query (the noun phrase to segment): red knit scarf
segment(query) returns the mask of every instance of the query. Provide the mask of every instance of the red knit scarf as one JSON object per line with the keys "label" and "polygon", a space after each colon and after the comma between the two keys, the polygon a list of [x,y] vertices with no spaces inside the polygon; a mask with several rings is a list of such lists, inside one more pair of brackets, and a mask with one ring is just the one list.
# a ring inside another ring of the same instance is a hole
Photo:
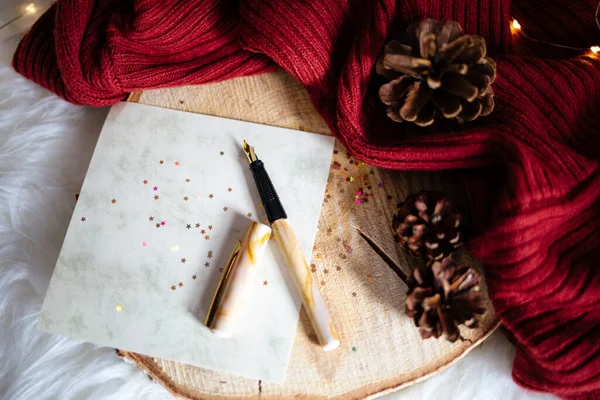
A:
{"label": "red knit scarf", "polygon": [[[519,346],[512,376],[521,385],[572,399],[600,396],[600,253],[600,181],[600,59],[589,52],[556,52],[545,46],[513,46],[509,29],[509,0],[309,0],[241,0],[240,4],[215,0],[168,1],[164,0],[59,0],[37,23],[21,43],[14,57],[14,69],[73,103],[99,106],[116,103],[132,90],[202,83],[262,72],[278,64],[305,85],[315,105],[332,130],[359,159],[379,167],[409,170],[465,169],[465,185],[480,235],[467,245],[483,263],[494,308]],[[494,87],[496,107],[492,115],[480,119],[462,131],[404,138],[404,126],[389,121],[377,96],[378,86],[373,78],[375,62],[389,35],[425,18],[458,20],[466,32],[483,35],[499,69]],[[573,46],[587,46],[600,43],[600,36],[594,21],[595,0],[523,0],[513,2],[511,11],[532,36]],[[526,52],[539,58],[516,57]]]}

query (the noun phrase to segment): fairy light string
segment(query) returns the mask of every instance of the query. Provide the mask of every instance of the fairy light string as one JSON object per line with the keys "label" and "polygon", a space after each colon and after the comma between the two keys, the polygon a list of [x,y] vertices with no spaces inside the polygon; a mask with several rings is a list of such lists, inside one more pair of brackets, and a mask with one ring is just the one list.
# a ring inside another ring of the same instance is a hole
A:
{"label": "fairy light string", "polygon": [[0,25],[0,30],[11,24],[21,18],[29,14],[33,14],[37,12],[37,9],[34,3],[30,3],[30,4],[26,6],[23,13],[12,19],[7,22],[1,26]]}

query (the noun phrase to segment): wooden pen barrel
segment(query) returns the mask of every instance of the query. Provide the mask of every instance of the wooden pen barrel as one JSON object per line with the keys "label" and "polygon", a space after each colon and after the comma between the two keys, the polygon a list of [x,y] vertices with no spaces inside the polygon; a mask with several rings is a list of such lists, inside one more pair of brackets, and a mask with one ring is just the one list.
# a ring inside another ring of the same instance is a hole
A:
{"label": "wooden pen barrel", "polygon": [[274,233],[276,241],[294,280],[296,286],[302,296],[302,301],[317,335],[320,344],[325,351],[333,350],[339,346],[340,342],[320,292],[313,278],[305,257],[294,233],[291,227],[286,219],[279,219],[272,223],[271,227]]}

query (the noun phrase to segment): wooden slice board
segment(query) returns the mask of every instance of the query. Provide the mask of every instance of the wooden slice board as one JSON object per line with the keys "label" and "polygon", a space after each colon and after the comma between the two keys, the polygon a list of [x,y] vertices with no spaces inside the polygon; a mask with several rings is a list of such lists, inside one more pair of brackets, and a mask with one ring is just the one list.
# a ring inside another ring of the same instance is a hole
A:
{"label": "wooden slice board", "polygon": [[[397,202],[411,193],[424,189],[441,189],[460,204],[462,197],[456,176],[449,172],[440,173],[386,171],[364,164],[349,155],[337,140],[311,262],[311,268],[335,322],[342,344],[340,348],[328,353],[322,352],[317,345],[306,314],[302,309],[285,383],[281,385],[249,379],[134,353],[118,351],[122,357],[135,363],[177,397],[188,399],[261,398],[332,398],[347,399],[372,397],[410,385],[442,370],[458,360],[492,333],[499,324],[490,303],[478,329],[461,331],[467,340],[451,344],[442,339],[422,341],[412,320],[404,315],[405,285],[359,233],[366,235],[408,274],[415,260],[407,256],[394,242],[390,224]],[[239,78],[209,85],[153,90],[133,93],[127,101],[272,125],[330,135],[330,131],[313,106],[305,89],[287,73],[278,71],[258,76]],[[464,263],[478,267],[477,262],[464,252],[458,255]]]}

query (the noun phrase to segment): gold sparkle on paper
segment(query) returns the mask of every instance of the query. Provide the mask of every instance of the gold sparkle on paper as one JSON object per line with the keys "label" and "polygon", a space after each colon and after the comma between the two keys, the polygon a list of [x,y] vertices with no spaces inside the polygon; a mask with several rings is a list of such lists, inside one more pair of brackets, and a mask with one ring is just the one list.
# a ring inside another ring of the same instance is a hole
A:
{"label": "gold sparkle on paper", "polygon": [[247,215],[248,218],[251,218],[253,214],[249,212]]}
{"label": "gold sparkle on paper", "polygon": [[122,310],[122,306],[121,305],[117,305],[116,307],[116,311],[119,312],[123,311]]}
{"label": "gold sparkle on paper", "polygon": [[113,198],[111,201],[112,204],[116,204],[117,200]]}
{"label": "gold sparkle on paper", "polygon": [[171,252],[175,252],[179,251],[180,247],[177,245],[173,246],[170,249]]}
{"label": "gold sparkle on paper", "polygon": [[200,226],[200,223],[196,223],[195,226],[197,228],[201,227]]}
{"label": "gold sparkle on paper", "polygon": [[86,217],[82,217],[81,220],[83,222],[87,221],[86,220]]}
{"label": "gold sparkle on paper", "polygon": [[156,194],[154,197],[155,200],[158,200],[159,198],[158,194],[157,196]]}
{"label": "gold sparkle on paper", "polygon": [[266,280],[264,282],[263,280],[263,285],[266,286],[267,286],[269,282]]}
{"label": "gold sparkle on paper", "polygon": [[174,291],[176,290],[176,286],[172,285],[174,286],[171,286],[171,290]]}
{"label": "gold sparkle on paper", "polygon": [[208,263],[207,261],[205,264],[205,267],[209,267],[210,265],[209,261]]}
{"label": "gold sparkle on paper", "polygon": [[181,263],[186,263],[187,259],[186,261],[186,258],[181,258]]}
{"label": "gold sparkle on paper", "polygon": [[209,250],[207,255],[209,259],[213,257],[213,251],[211,250]]}
{"label": "gold sparkle on paper", "polygon": [[209,198],[211,199],[215,196],[213,194],[209,194]]}
{"label": "gold sparkle on paper", "polygon": [[143,184],[145,185],[148,184],[148,180],[143,180]]}
{"label": "gold sparkle on paper", "polygon": [[194,280],[198,279],[197,278],[197,275],[193,275],[192,278]]}
{"label": "gold sparkle on paper", "polygon": [[228,211],[228,207],[223,207],[223,211],[226,212]]}
{"label": "gold sparkle on paper", "polygon": [[178,286],[181,287],[183,286],[183,282],[179,282]]}
{"label": "gold sparkle on paper", "polygon": [[189,229],[191,229],[191,224],[186,224],[186,228]]}
{"label": "gold sparkle on paper", "polygon": [[183,199],[184,201],[188,201],[188,196],[184,196]]}

